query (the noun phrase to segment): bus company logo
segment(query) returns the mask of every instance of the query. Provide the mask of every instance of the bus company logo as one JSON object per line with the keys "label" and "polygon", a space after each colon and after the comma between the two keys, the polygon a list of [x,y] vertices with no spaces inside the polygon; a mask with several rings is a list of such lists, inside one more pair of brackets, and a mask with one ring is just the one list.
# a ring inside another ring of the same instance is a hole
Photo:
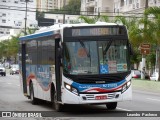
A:
{"label": "bus company logo", "polygon": [[11,112],[2,112],[2,117],[12,117],[11,114]]}

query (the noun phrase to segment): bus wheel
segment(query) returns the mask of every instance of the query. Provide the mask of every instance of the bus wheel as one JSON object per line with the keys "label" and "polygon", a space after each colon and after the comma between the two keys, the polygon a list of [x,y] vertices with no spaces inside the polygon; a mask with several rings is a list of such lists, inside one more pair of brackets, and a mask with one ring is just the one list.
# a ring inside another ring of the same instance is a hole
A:
{"label": "bus wheel", "polygon": [[34,93],[33,84],[31,81],[30,86],[30,98],[33,105],[39,104],[38,103],[38,99],[34,97]]}
{"label": "bus wheel", "polygon": [[117,102],[113,102],[109,103],[106,103],[106,105],[107,109],[112,110],[116,109],[117,105]]}
{"label": "bus wheel", "polygon": [[57,98],[56,91],[53,96],[52,105],[53,103],[53,108],[54,108],[56,112],[61,112],[63,108],[63,105],[57,102]]}

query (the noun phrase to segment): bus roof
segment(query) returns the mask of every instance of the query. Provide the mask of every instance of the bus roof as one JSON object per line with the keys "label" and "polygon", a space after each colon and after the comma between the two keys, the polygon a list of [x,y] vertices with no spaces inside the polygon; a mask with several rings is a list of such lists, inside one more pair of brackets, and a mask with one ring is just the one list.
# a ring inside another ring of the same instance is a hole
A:
{"label": "bus roof", "polygon": [[81,23],[79,24],[56,24],[52,26],[48,27],[41,28],[41,29],[37,31],[33,34],[27,35],[19,38],[20,41],[29,40],[37,38],[49,36],[54,35],[60,33],[59,31],[67,27],[67,28],[70,27],[85,27],[89,26],[87,27],[92,26],[122,26],[115,23],[98,22],[97,22],[94,24]]}

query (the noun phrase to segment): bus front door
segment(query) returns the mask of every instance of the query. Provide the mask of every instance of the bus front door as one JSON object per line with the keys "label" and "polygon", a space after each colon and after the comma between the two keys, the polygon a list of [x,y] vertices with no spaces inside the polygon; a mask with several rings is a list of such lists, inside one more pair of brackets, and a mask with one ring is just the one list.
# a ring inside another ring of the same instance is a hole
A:
{"label": "bus front door", "polygon": [[57,97],[57,101],[61,101],[61,81],[62,77],[60,76],[62,76],[61,65],[61,59],[59,55],[60,44],[59,46],[60,39],[56,39],[55,42],[55,69],[56,83],[56,89]]}
{"label": "bus front door", "polygon": [[23,91],[24,95],[27,95],[27,87],[26,74],[26,44],[21,44],[22,46],[20,47],[22,47],[21,51],[22,55],[22,79]]}

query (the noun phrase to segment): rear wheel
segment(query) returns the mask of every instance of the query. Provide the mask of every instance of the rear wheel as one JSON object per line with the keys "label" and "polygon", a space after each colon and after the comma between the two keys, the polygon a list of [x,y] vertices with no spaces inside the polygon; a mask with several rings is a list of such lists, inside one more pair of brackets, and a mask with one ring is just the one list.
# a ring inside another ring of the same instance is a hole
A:
{"label": "rear wheel", "polygon": [[30,86],[30,98],[33,105],[39,104],[38,103],[38,99],[34,97],[34,92],[33,83],[31,81]]}
{"label": "rear wheel", "polygon": [[112,103],[107,103],[106,105],[107,109],[112,110],[116,109],[117,105],[117,102],[110,102]]}

